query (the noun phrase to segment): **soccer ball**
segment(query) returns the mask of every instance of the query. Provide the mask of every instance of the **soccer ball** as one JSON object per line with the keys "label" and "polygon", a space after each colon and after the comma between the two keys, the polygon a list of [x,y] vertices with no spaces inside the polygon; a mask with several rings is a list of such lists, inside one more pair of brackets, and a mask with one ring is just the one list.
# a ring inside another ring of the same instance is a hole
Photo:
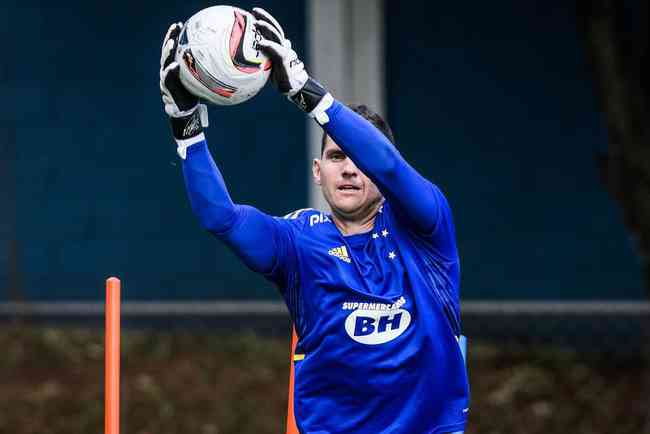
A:
{"label": "soccer ball", "polygon": [[188,19],[183,27],[175,57],[180,66],[180,81],[190,92],[198,97],[218,105],[234,105],[245,101],[257,94],[266,83],[271,71],[271,60],[256,47],[259,35],[255,30],[253,24],[255,20],[254,16],[245,10],[229,6],[213,6],[200,11]]}

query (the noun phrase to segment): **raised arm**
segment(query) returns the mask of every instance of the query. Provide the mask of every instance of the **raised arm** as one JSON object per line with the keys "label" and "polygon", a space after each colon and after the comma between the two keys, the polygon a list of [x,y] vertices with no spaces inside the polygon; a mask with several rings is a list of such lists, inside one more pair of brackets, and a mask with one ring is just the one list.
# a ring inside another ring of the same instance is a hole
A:
{"label": "raised arm", "polygon": [[204,228],[227,244],[244,262],[251,270],[267,275],[273,272],[279,272],[280,258],[286,258],[289,240],[285,229],[278,220],[250,206],[236,204],[231,200],[222,176],[209,151],[206,142],[202,140],[187,148],[186,156],[182,164],[186,188],[192,209]]}
{"label": "raised arm", "polygon": [[317,121],[347,155],[377,186],[393,207],[399,216],[404,218],[419,232],[429,234],[435,229],[441,213],[448,211],[448,206],[441,192],[407,163],[388,139],[368,121],[338,102],[317,82],[310,78],[279,23],[267,12],[259,8],[254,8],[253,13],[258,20],[255,25],[263,38],[257,44],[269,55],[273,63],[272,78],[280,91]]}
{"label": "raised arm", "polygon": [[431,233],[435,227],[441,212],[441,207],[446,208],[447,204],[442,194],[436,187],[417,172],[401,155],[392,143],[376,128],[367,120],[339,102],[334,100],[326,110],[321,125],[326,132],[355,164],[367,176],[373,181],[395,210],[417,228],[419,232]]}
{"label": "raised arm", "polygon": [[207,124],[207,113],[196,97],[187,91],[179,81],[179,65],[174,61],[173,56],[182,25],[178,23],[171,26],[163,43],[160,74],[160,87],[166,112],[169,116],[173,135],[178,146],[178,153],[181,159],[186,188],[192,209],[204,228],[225,242],[252,270],[268,275],[276,280],[281,271],[278,258],[285,258],[289,240],[286,230],[277,220],[252,207],[234,204],[231,199],[222,176],[209,151],[203,131],[203,126]]}

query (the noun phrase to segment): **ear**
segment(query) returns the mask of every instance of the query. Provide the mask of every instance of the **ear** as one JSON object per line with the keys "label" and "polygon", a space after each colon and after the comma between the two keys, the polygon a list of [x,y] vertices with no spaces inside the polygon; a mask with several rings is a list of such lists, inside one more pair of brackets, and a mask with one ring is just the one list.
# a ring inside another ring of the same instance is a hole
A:
{"label": "ear", "polygon": [[320,165],[321,161],[319,159],[315,158],[314,157],[312,165],[312,169],[313,177],[315,184],[320,185],[321,185],[321,174]]}

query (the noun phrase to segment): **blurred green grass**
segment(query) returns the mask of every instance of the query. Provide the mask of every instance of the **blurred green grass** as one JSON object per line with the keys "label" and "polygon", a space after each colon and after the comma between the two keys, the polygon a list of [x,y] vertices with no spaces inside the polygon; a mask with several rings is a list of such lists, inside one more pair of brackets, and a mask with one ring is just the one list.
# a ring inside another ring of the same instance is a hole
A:
{"label": "blurred green grass", "polygon": [[[209,434],[283,433],[286,413],[289,339],[262,337],[249,333],[233,334],[181,331],[122,330],[122,432],[129,434],[171,434],[186,433]],[[589,434],[598,433],[650,433],[650,374],[647,355],[625,358],[593,353],[586,355],[575,351],[550,348],[518,348],[471,342],[468,361],[472,388],[472,407],[467,434],[554,433]],[[0,433],[29,434],[97,433],[103,431],[103,330],[0,325]]]}

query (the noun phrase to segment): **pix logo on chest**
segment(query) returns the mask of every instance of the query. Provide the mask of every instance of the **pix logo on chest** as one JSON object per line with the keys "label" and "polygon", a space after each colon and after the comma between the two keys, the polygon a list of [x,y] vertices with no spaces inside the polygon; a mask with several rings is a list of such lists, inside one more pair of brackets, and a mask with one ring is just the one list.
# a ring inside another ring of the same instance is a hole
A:
{"label": "pix logo on chest", "polygon": [[401,308],[406,302],[403,296],[398,301],[391,305],[382,303],[370,303],[348,302],[343,303],[342,310],[352,310],[345,321],[345,327],[346,331],[351,338],[357,342],[368,345],[376,345],[385,343],[393,340],[402,334],[407,329],[411,322],[411,316],[408,310]]}

